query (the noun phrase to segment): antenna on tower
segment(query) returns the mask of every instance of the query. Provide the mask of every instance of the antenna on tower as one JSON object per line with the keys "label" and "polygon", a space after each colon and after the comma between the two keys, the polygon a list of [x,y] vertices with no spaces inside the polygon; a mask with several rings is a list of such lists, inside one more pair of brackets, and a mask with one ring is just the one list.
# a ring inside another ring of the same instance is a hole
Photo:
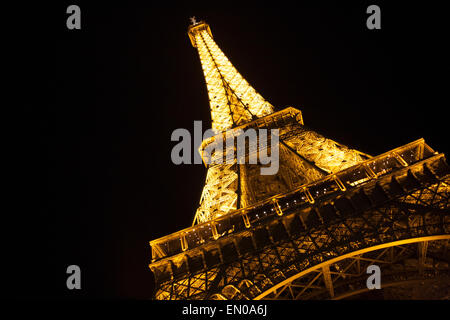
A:
{"label": "antenna on tower", "polygon": [[197,24],[196,18],[197,17],[193,16],[189,18],[191,22],[192,26],[193,25]]}

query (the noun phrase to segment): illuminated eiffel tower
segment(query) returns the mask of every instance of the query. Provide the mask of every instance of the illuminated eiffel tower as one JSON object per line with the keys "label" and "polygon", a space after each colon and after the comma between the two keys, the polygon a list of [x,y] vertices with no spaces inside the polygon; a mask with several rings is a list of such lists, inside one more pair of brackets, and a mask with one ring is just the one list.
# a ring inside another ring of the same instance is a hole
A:
{"label": "illuminated eiffel tower", "polygon": [[[275,113],[271,104],[262,98],[237,71],[214,41],[208,23],[193,20],[187,31],[191,42],[198,51],[206,82],[210,104],[213,130],[218,135],[203,141],[200,152],[223,137],[222,133],[234,137],[246,129],[279,129],[279,169],[277,175],[260,175],[261,164],[242,164],[235,162],[209,165],[205,185],[192,226],[151,242],[152,260],[150,266],[155,278],[156,286],[155,299],[340,299],[364,293],[367,289],[367,265],[379,264],[382,274],[382,288],[409,286],[449,275],[450,256],[447,247],[450,236],[449,194],[450,172],[443,154],[436,153],[421,139],[374,157],[352,149],[327,138],[305,126],[300,110],[290,107]],[[233,146],[216,152],[211,157],[226,157],[237,149]]]}

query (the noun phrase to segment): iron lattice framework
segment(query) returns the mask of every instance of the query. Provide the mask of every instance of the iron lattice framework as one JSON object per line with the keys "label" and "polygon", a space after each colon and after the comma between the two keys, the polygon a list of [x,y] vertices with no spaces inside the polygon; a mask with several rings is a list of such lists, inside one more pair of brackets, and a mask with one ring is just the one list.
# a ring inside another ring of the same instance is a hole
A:
{"label": "iron lattice framework", "polygon": [[[303,299],[346,298],[365,291],[365,267],[372,263],[380,264],[383,271],[383,286],[389,287],[407,283],[411,284],[433,278],[448,275],[450,258],[447,248],[450,231],[449,196],[450,171],[443,154],[436,153],[421,139],[375,157],[350,149],[307,128],[298,109],[290,108],[277,112],[243,79],[214,42],[208,24],[201,22],[190,26],[188,32],[192,45],[198,49],[210,98],[213,129],[228,136],[239,135],[239,129],[264,128],[279,130],[279,172],[274,176],[261,176],[259,172],[260,165],[235,163],[209,165],[206,182],[193,226],[150,242],[153,260],[150,266],[156,281],[155,299]],[[232,146],[215,152],[211,157],[225,157],[236,149]],[[219,135],[203,141],[200,152],[223,137]]]}
{"label": "iron lattice framework", "polygon": [[[207,86],[211,112],[212,128],[216,133],[221,133],[230,137],[238,136],[239,129],[260,128],[279,129],[281,142],[280,149],[280,161],[281,167],[277,175],[266,177],[256,174],[260,166],[237,165],[235,160],[222,164],[209,166],[206,179],[199,206],[194,219],[194,224],[205,222],[273,195],[290,190],[299,185],[316,180],[332,172],[337,172],[361,161],[369,156],[339,144],[305,127],[300,110],[289,108],[275,114],[272,105],[262,98],[236,70],[214,41],[208,24],[201,22],[190,26],[188,32],[192,45],[197,48]],[[227,152],[233,154],[233,150],[225,150],[221,153],[217,152],[214,157],[226,157]],[[210,141],[204,141],[200,153],[206,148]]]}

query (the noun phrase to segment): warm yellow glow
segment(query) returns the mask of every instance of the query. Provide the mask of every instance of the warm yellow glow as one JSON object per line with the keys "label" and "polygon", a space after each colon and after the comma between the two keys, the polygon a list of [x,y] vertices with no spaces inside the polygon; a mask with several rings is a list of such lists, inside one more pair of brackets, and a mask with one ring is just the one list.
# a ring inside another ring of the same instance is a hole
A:
{"label": "warm yellow glow", "polygon": [[338,178],[335,174],[333,177],[333,178],[336,183],[341,191],[346,191],[346,187],[345,186],[339,178],[339,176]]}
{"label": "warm yellow glow", "polygon": [[279,204],[276,198],[274,198],[273,201],[276,212],[278,216],[282,216],[283,214],[283,212],[280,205]]}
{"label": "warm yellow glow", "polygon": [[209,28],[205,22],[189,29],[189,36],[194,42],[199,54],[206,82],[210,104],[212,121],[212,128],[217,132],[225,131],[231,128],[251,121],[253,117],[260,118],[273,112],[273,107],[258,94],[238,72],[213,40]]}
{"label": "warm yellow glow", "polygon": [[[271,203],[274,205],[287,198],[296,194],[304,195],[302,199],[296,199],[298,205],[303,201],[313,204],[317,201],[310,192],[310,188],[318,189],[322,189],[322,194],[314,193],[318,201],[329,192],[334,192],[332,188],[327,189],[326,185],[331,181],[337,184],[340,192],[345,192],[347,189],[342,181],[344,178],[347,185],[354,187],[358,186],[373,179],[377,179],[390,172],[396,167],[396,160],[392,164],[393,156],[393,152],[404,154],[414,155],[407,167],[395,169],[396,175],[404,175],[409,171],[413,172],[421,169],[425,163],[432,165],[439,162],[444,158],[444,154],[437,154],[427,145],[422,138],[375,157],[371,158],[356,165],[331,175],[326,176],[321,179],[302,185],[287,192],[278,194],[264,199],[260,202],[252,203],[244,208],[227,213],[227,217],[240,215],[248,229],[251,225],[248,214],[261,205]],[[195,227],[209,228],[219,223],[221,215],[213,218],[213,219],[202,222],[198,225],[189,227],[167,236],[149,242],[153,252],[152,256],[156,260],[165,257],[167,254],[164,249],[170,240],[179,239],[188,234],[199,236],[195,231]],[[414,203],[419,196],[424,200],[431,201],[440,199],[428,188],[414,192],[402,201],[407,202]],[[448,194],[448,184],[442,181],[437,187],[436,193]],[[273,206],[278,215],[283,214],[280,207]],[[212,235],[216,241],[221,235],[218,233]],[[361,179],[359,174],[363,173],[365,177]],[[234,230],[227,230],[228,235]],[[424,151],[417,153],[415,152],[421,149]],[[215,181],[220,183],[220,178]],[[248,191],[242,190],[243,194]],[[205,189],[211,186],[206,185]],[[214,229],[210,232],[214,233]]]}
{"label": "warm yellow glow", "polygon": [[400,155],[395,152],[393,152],[394,157],[395,157],[402,166],[408,166],[408,164]]}
{"label": "warm yellow glow", "polygon": [[307,199],[310,204],[313,204],[315,201],[310,192],[308,188],[304,186],[303,191]]}
{"label": "warm yellow glow", "polygon": [[[356,240],[343,251],[318,251],[323,257],[312,256],[286,267],[296,253],[314,254],[309,242],[318,248],[330,239],[327,210],[324,205],[329,206],[339,215],[338,199],[347,200],[357,209],[358,205],[351,196],[360,191],[371,191],[377,185],[391,197],[390,215],[405,208],[397,207],[401,203],[412,207],[421,206],[447,209],[449,187],[444,155],[436,153],[421,139],[374,157],[344,146],[305,127],[301,111],[291,107],[275,112],[271,104],[264,100],[242,77],[214,42],[209,25],[194,20],[188,31],[191,43],[198,51],[208,91],[213,129],[217,135],[203,141],[200,152],[208,170],[199,205],[192,226],[150,242],[153,262],[149,265],[158,281],[156,299],[233,299],[240,291],[252,288],[251,298],[261,299],[313,271],[322,269],[326,287],[334,297],[329,266],[342,260],[380,249],[420,242],[449,239],[448,229],[438,227],[435,222],[424,226],[433,230],[390,238],[383,234],[393,221],[393,226],[402,226],[398,231],[405,232],[402,219],[377,222],[377,227],[365,223],[364,215],[381,219],[377,210],[364,211],[360,216],[347,215],[344,207],[342,216],[357,227],[353,230],[345,223],[345,228],[336,225],[336,233],[331,237],[337,242],[340,237],[352,239],[354,232],[357,240],[363,228],[376,228],[377,234],[368,234],[364,242]],[[276,175],[260,176],[260,164],[238,164],[235,158],[231,163],[213,164],[206,160],[226,158],[235,146],[225,147],[211,155],[203,151],[207,147],[219,145],[223,140],[222,132],[236,137],[238,129],[244,130],[249,128],[278,129],[280,142],[279,157],[279,171]],[[401,198],[390,189],[382,189],[389,183],[402,181],[400,193],[405,184],[403,179],[416,177],[421,188],[405,189]],[[259,246],[256,231],[261,226],[265,227],[272,242],[270,247]],[[301,223],[304,229],[312,228],[317,237],[299,237],[287,227],[297,228],[294,223]],[[285,240],[277,240],[277,227],[284,225],[294,248],[287,248]],[[231,240],[240,259],[229,262],[232,257],[226,256]],[[246,253],[244,238],[249,238],[257,250]],[[378,237],[383,241],[408,237],[417,237],[378,245]],[[317,215],[323,225],[317,226],[309,214]],[[370,197],[373,206],[378,206],[383,201]],[[352,250],[357,250],[340,256],[335,255]],[[422,225],[416,218],[413,226]],[[436,235],[424,237],[425,233]],[[328,262],[319,262],[332,257]],[[282,250],[287,253],[281,258]]]}
{"label": "warm yellow glow", "polygon": [[298,278],[304,276],[304,275],[313,271],[336,263],[342,260],[369,252],[391,247],[396,246],[419,242],[441,240],[450,239],[450,235],[440,235],[438,236],[432,236],[416,238],[407,239],[383,244],[374,246],[356,251],[328,260],[296,274],[288,278],[283,281],[272,287],[268,290],[255,297],[254,300],[260,300],[272,292],[280,288]]}
{"label": "warm yellow glow", "polygon": [[[280,157],[284,158],[280,168],[283,172],[279,174],[286,182],[286,186],[282,189],[276,186],[277,177],[255,177],[251,168],[233,162],[228,164],[208,166],[208,171],[198,210],[196,212],[193,224],[205,222],[227,214],[232,211],[252,204],[265,197],[288,191],[302,184],[314,181],[322,178],[327,174],[336,172],[352,166],[364,160],[368,156],[356,150],[351,149],[310,130],[303,130],[303,118],[301,112],[292,108],[287,108],[285,113],[294,119],[294,126],[275,122],[271,123],[272,119],[276,119],[273,106],[259,95],[238,72],[213,40],[209,25],[201,21],[189,27],[188,34],[192,44],[198,51],[207,87],[211,111],[212,129],[217,133],[233,134],[233,129],[244,128],[247,124],[252,123],[257,127],[264,126],[279,129],[281,134],[287,134],[297,129],[298,133],[284,138]],[[209,138],[203,143],[200,151],[203,158],[205,143],[214,143],[215,138]],[[230,150],[223,150],[222,154],[217,152],[216,157],[226,156]],[[292,152],[298,153],[302,158],[292,157]],[[309,200],[314,201],[311,195],[307,195]],[[264,122],[258,123],[258,119],[264,119]],[[240,203],[238,193],[241,192]]]}
{"label": "warm yellow glow", "polygon": [[246,212],[244,211],[242,214],[242,219],[243,217],[244,224],[246,228],[250,228],[251,225],[248,217]]}

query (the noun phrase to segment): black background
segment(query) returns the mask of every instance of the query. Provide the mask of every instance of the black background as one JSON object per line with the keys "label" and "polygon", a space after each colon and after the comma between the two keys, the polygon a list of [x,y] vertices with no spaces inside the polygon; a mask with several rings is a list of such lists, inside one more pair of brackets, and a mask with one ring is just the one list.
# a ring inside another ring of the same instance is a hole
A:
{"label": "black background", "polygon": [[[11,297],[46,298],[149,298],[153,292],[152,275],[148,268],[151,257],[148,241],[191,225],[207,172],[203,165],[173,165],[169,155],[175,143],[170,141],[171,132],[179,127],[193,131],[193,120],[202,120],[204,129],[210,126],[208,97],[199,59],[186,34],[190,15],[209,22],[215,41],[247,81],[279,110],[289,105],[302,110],[305,124],[324,135],[353,148],[375,155],[423,137],[430,146],[440,152],[449,153],[447,128],[448,56],[445,12],[439,5],[396,2],[396,6],[379,1],[344,4],[336,2],[319,2],[312,4],[273,2],[200,4],[169,2],[155,5],[72,2],[64,1],[60,4],[18,8],[21,19],[11,26],[13,31],[22,31],[14,39],[21,63],[14,64],[20,77],[20,91],[13,105],[17,122],[8,138],[14,146],[10,171],[15,176],[8,188],[12,193],[13,209],[8,210],[3,225],[9,256],[2,259],[9,270],[5,274]],[[82,291],[66,289],[66,267],[72,264],[80,265],[82,273]],[[369,4],[379,4],[382,15],[382,30],[368,30],[366,9]],[[72,3],[81,7],[81,30],[68,30],[66,9]]]}

